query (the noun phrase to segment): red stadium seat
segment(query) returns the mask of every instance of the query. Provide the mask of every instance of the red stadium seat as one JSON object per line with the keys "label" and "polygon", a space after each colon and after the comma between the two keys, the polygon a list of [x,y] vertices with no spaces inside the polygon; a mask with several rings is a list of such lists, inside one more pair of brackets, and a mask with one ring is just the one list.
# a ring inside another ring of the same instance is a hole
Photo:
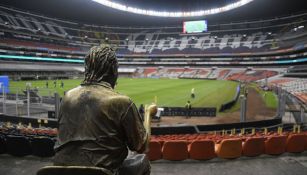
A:
{"label": "red stadium seat", "polygon": [[265,153],[267,154],[274,155],[278,155],[284,153],[286,149],[286,145],[287,137],[283,135],[279,136],[272,136],[268,137],[266,141],[265,142]]}
{"label": "red stadium seat", "polygon": [[286,146],[286,150],[287,152],[296,153],[303,152],[305,150],[306,138],[307,136],[303,134],[290,134],[287,139]]}
{"label": "red stadium seat", "polygon": [[211,159],[215,157],[216,157],[215,150],[215,143],[211,140],[194,140],[188,147],[189,155],[191,159],[202,160]]}
{"label": "red stadium seat", "polygon": [[228,159],[237,158],[241,156],[242,152],[242,140],[240,139],[225,139],[221,141],[221,143],[216,145],[215,150],[218,157]]}
{"label": "red stadium seat", "polygon": [[159,141],[151,140],[149,143],[149,152],[147,153],[148,159],[152,161],[154,160],[158,160],[162,158],[161,145]]}
{"label": "red stadium seat", "polygon": [[182,141],[178,140],[180,141],[166,141],[164,144],[162,151],[163,159],[170,160],[184,160],[188,158],[188,152],[187,145],[186,141]]}
{"label": "red stadium seat", "polygon": [[251,138],[247,138],[243,144],[242,151],[243,155],[246,156],[257,156],[264,153],[265,149],[265,138],[263,137],[249,137]]}

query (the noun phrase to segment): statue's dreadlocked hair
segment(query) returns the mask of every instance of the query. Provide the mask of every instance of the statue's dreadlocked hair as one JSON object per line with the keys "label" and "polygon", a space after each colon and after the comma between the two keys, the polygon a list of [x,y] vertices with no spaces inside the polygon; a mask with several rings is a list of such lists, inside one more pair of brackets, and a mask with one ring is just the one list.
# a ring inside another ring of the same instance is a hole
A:
{"label": "statue's dreadlocked hair", "polygon": [[85,58],[85,78],[83,82],[85,84],[94,83],[98,83],[102,81],[110,83],[110,85],[114,88],[118,75],[118,64],[115,52],[110,46],[106,45],[101,45],[99,46],[95,46],[91,48],[88,54]]}

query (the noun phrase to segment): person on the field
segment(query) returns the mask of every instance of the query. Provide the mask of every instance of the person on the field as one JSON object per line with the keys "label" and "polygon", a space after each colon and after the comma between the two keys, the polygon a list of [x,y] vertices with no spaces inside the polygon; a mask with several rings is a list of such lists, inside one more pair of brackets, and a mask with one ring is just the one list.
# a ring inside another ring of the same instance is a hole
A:
{"label": "person on the field", "polygon": [[193,87],[191,90],[191,98],[193,98],[194,100],[195,96],[195,91]]}
{"label": "person on the field", "polygon": [[49,84],[47,80],[45,85],[47,89],[49,86]]}
{"label": "person on the field", "polygon": [[192,106],[190,102],[191,101],[187,101],[186,106],[185,104],[186,112],[186,118],[191,118],[191,112]]}
{"label": "person on the field", "polygon": [[64,88],[64,83],[65,82],[61,81],[61,88]]}
{"label": "person on the field", "polygon": [[56,88],[57,84],[57,81],[55,79],[53,83],[54,84],[54,88]]}
{"label": "person on the field", "polygon": [[[85,58],[85,78],[81,85],[67,92],[62,101],[59,114],[59,121],[58,140],[55,147],[54,165],[65,166],[95,166],[103,168],[111,174],[122,175],[145,175],[150,174],[150,163],[144,153],[147,145],[148,136],[143,125],[139,112],[135,105],[129,97],[115,92],[114,87],[116,83],[118,75],[118,64],[115,52],[110,46],[102,45],[91,48],[89,53]],[[128,149],[140,154],[128,154]]]}

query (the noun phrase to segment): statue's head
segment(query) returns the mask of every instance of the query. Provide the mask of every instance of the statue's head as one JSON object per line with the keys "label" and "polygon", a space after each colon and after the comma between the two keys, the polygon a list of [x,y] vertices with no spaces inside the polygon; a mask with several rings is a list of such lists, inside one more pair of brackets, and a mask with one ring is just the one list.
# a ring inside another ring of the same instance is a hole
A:
{"label": "statue's head", "polygon": [[88,54],[85,58],[85,78],[83,82],[84,83],[98,83],[103,81],[109,83],[113,89],[115,85],[117,80],[118,74],[118,64],[115,52],[109,45],[102,45],[98,46],[95,46],[91,48]]}

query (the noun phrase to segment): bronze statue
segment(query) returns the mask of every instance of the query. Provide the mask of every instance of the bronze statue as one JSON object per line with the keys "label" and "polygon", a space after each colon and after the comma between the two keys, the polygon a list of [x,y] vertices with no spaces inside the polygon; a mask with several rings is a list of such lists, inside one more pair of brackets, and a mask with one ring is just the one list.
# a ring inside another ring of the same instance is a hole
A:
{"label": "bronze statue", "polygon": [[104,45],[91,48],[90,52],[85,58],[85,78],[81,85],[67,92],[64,97],[60,106],[59,121],[59,131],[58,140],[55,148],[56,154],[54,158],[54,165],[61,166],[92,166],[104,168],[113,174],[141,174],[150,174],[150,165],[148,160],[144,154],[137,154],[127,158],[128,153],[128,149],[140,153],[144,153],[148,140],[148,136],[142,122],[139,112],[135,105],[129,97],[116,93],[113,89],[116,83],[118,75],[118,64],[115,52],[110,46]]}

